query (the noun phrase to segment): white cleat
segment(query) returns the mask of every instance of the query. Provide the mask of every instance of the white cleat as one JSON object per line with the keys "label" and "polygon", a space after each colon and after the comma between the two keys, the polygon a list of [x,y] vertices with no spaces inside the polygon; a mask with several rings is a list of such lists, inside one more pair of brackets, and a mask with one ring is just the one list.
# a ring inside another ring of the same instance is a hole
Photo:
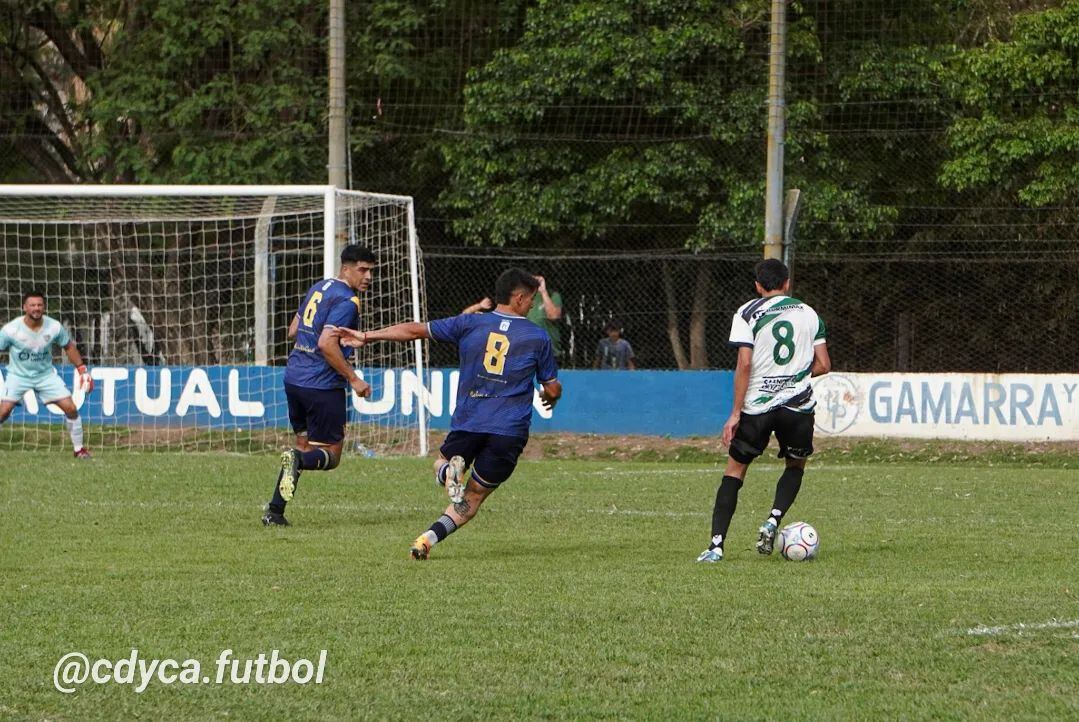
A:
{"label": "white cleat", "polygon": [[445,486],[449,497],[452,503],[457,504],[463,501],[466,487],[464,480],[466,465],[462,456],[453,456],[449,462],[449,467],[447,470]]}
{"label": "white cleat", "polygon": [[723,552],[722,548],[718,547],[706,550],[699,555],[696,561],[704,563],[714,563],[722,561],[723,557]]}
{"label": "white cleat", "polygon": [[756,546],[758,552],[763,555],[769,555],[773,553],[777,527],[777,524],[769,517],[761,526],[759,530],[759,537]]}

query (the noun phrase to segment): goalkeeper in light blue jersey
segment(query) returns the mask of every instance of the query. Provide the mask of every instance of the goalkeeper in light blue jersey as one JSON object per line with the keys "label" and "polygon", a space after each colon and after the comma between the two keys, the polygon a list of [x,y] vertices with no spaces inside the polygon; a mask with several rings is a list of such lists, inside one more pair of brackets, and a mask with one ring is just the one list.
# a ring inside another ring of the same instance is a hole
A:
{"label": "goalkeeper in light blue jersey", "polygon": [[24,293],[22,307],[24,315],[9,322],[0,329],[0,352],[8,351],[8,360],[0,402],[0,425],[6,420],[27,392],[35,391],[43,404],[55,404],[65,413],[65,421],[73,444],[75,459],[90,459],[90,452],[84,447],[82,423],[71,394],[52,365],[52,346],[61,347],[78,370],[78,383],[87,394],[93,389],[93,383],[75,343],[65,328],[56,320],[45,315],[45,297],[40,291],[34,290]]}

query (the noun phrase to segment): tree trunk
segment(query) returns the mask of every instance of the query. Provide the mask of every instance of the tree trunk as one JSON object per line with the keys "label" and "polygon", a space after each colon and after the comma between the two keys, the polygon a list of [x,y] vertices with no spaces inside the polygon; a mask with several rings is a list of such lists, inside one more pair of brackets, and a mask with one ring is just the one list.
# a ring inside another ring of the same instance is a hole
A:
{"label": "tree trunk", "polygon": [[707,262],[702,261],[698,262],[690,324],[690,367],[694,369],[701,369],[709,367],[707,343],[707,314],[710,297],[711,283],[711,270]]}
{"label": "tree trunk", "polygon": [[661,266],[663,283],[665,295],[667,316],[667,330],[676,364],[681,371],[689,366],[680,337],[676,300],[673,277],[669,262],[664,261]]}

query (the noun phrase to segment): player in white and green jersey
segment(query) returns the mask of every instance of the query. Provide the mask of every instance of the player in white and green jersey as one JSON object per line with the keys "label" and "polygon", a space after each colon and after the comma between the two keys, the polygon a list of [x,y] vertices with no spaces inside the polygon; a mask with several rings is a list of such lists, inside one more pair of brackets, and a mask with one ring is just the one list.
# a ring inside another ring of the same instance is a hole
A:
{"label": "player in white and green jersey", "polygon": [[774,431],[780,447],[778,456],[785,459],[786,467],[779,479],[770,515],[760,527],[757,548],[764,555],[773,551],[776,529],[795,499],[800,488],[806,462],[813,450],[814,406],[810,377],[829,373],[831,364],[827,349],[825,325],[814,310],[803,302],[789,295],[790,285],[788,268],[778,260],[770,259],[758,263],[755,269],[757,291],[760,297],[742,305],[734,315],[729,343],[738,349],[732,412],[723,429],[723,443],[729,447],[728,463],[714,503],[711,544],[697,559],[701,562],[715,562],[723,559],[723,546],[737,503],[737,497],[749,465],[764,452]]}
{"label": "player in white and green jersey", "polygon": [[66,423],[73,445],[75,458],[89,459],[90,455],[83,443],[82,422],[70,393],[53,367],[52,350],[55,345],[63,349],[79,373],[79,383],[87,394],[93,389],[93,383],[75,343],[66,329],[56,320],[45,315],[45,298],[40,291],[33,290],[24,294],[22,306],[24,315],[9,322],[0,329],[0,351],[8,351],[8,361],[0,403],[0,425],[6,420],[27,392],[35,391],[43,404],[56,404],[64,413]]}

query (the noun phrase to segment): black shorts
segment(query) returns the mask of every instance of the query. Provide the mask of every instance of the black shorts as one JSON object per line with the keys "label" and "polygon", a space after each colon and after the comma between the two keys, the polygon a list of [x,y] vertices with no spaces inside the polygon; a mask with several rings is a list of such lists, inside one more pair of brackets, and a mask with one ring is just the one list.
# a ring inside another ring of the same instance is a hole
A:
{"label": "black shorts", "polygon": [[778,458],[807,459],[813,452],[813,440],[815,416],[813,412],[797,412],[782,407],[762,414],[751,415],[743,412],[735,435],[729,449],[730,456],[739,463],[748,464],[765,452],[768,442],[773,431],[780,446]]}
{"label": "black shorts", "polygon": [[306,432],[309,441],[319,444],[332,445],[344,440],[347,417],[347,397],[345,389],[318,389],[301,387],[285,383],[289,420],[296,435]]}
{"label": "black shorts", "polygon": [[480,486],[492,489],[496,488],[510,477],[527,442],[527,437],[521,437],[464,431],[451,431],[440,448],[441,455],[447,460],[455,456],[463,457],[467,466],[472,466],[472,476]]}

